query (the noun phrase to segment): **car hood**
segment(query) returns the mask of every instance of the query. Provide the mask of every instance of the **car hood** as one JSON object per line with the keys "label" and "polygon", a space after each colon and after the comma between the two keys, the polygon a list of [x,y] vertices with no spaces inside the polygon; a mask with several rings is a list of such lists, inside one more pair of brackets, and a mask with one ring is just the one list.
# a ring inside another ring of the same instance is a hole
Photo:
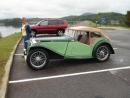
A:
{"label": "car hood", "polygon": [[31,29],[35,28],[37,25],[35,23],[34,25],[30,25]]}
{"label": "car hood", "polygon": [[43,42],[56,41],[69,41],[74,39],[68,36],[63,36],[61,37],[43,37],[35,38],[31,38],[30,40],[32,43]]}

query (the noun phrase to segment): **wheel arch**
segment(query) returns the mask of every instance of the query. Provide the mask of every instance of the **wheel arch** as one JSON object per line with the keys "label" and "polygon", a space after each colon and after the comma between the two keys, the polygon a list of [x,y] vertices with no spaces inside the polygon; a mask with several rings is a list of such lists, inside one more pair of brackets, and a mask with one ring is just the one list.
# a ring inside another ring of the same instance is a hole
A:
{"label": "wheel arch", "polygon": [[37,30],[35,29],[30,29],[33,31],[37,33]]}
{"label": "wheel arch", "polygon": [[49,59],[61,59],[65,58],[61,55],[57,53],[55,53],[55,52],[44,47],[38,46],[34,46],[36,47],[31,47],[28,52],[34,49],[42,49],[46,51],[47,51],[48,55],[49,55]]}
{"label": "wheel arch", "polygon": [[98,47],[103,45],[107,45],[108,46],[110,50],[110,54],[115,54],[115,52],[110,43],[104,42],[100,43],[97,43],[93,49],[92,54],[93,57],[95,57],[95,52]]}

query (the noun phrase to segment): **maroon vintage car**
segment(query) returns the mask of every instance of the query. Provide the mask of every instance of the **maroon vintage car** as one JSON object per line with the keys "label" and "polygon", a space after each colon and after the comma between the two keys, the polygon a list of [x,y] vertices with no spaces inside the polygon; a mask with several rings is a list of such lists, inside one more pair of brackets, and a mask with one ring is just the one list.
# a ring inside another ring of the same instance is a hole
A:
{"label": "maroon vintage car", "polygon": [[31,26],[32,31],[33,35],[37,36],[35,35],[37,34],[52,34],[63,35],[65,31],[65,30],[68,26],[68,22],[66,20],[58,19],[52,19],[48,18],[50,19],[44,19],[36,24],[36,25]]}

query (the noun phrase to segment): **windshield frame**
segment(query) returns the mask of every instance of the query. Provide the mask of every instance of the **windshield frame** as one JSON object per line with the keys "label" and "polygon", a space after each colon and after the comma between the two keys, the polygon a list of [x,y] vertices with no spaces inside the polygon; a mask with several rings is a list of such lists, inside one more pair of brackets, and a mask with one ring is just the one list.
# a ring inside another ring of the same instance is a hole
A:
{"label": "windshield frame", "polygon": [[78,36],[79,35],[84,33],[86,31],[75,30],[67,29],[64,34],[66,36],[73,38],[75,40],[77,40]]}

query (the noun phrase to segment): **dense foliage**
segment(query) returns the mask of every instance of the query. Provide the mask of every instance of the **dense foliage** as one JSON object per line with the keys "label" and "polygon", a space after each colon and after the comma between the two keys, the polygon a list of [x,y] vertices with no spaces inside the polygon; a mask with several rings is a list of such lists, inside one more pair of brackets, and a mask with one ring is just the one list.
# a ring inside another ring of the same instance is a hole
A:
{"label": "dense foliage", "polygon": [[63,17],[63,19],[65,19],[69,21],[80,21],[89,20],[95,23],[98,21],[99,21],[103,18],[105,18],[107,22],[106,24],[111,24],[111,21],[118,21],[119,23],[119,25],[124,26],[125,25],[125,21],[126,19],[125,15],[118,13],[111,12],[109,13],[105,13],[91,14],[89,13],[88,15],[87,12],[85,16],[85,14],[78,16],[71,16]]}
{"label": "dense foliage", "polygon": [[[4,19],[0,20],[0,25],[10,26],[17,27],[21,27],[21,18],[15,18],[11,19]],[[27,20],[29,24],[34,24],[40,21],[41,20],[43,19],[41,18],[31,18],[27,19]]]}
{"label": "dense foliage", "polygon": [[128,11],[126,17],[126,22],[129,27],[130,25],[130,11]]}
{"label": "dense foliage", "polygon": [[6,19],[0,20],[0,23],[6,25],[4,26],[9,26],[20,27],[21,25],[21,19],[19,18],[15,18],[13,19]]}
{"label": "dense foliage", "polygon": [[[77,16],[74,15],[72,16],[63,17],[62,19],[65,19],[69,21],[69,23],[72,23],[76,21],[83,21],[87,20],[91,21],[95,23],[97,22],[99,24],[101,23],[101,19],[104,18],[105,18],[105,22],[106,20],[105,24],[108,25],[113,25],[111,24],[115,25],[126,26],[126,22],[128,24],[130,24],[129,19],[130,21],[130,11],[128,11],[127,16],[123,14],[113,12],[105,13],[96,13],[98,14],[90,13],[85,13],[81,15]],[[21,19],[19,18],[15,18],[13,19],[8,19],[0,20],[0,25],[3,24],[7,26],[9,26],[20,27],[21,25]],[[43,19],[41,18],[29,18],[28,21],[30,24],[33,24]]]}

